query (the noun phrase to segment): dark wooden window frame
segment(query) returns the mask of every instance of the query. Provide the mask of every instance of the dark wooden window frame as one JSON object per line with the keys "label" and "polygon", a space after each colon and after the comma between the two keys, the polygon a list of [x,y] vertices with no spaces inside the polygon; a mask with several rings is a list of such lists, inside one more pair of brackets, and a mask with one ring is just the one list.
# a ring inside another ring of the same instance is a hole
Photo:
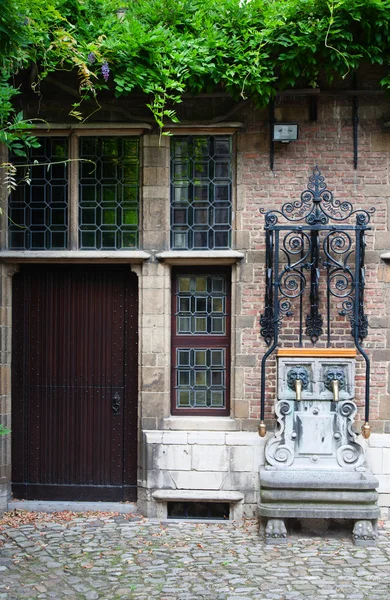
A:
{"label": "dark wooden window frame", "polygon": [[[171,411],[172,415],[203,416],[229,416],[230,412],[230,370],[231,352],[230,348],[231,344],[231,267],[211,267],[189,266],[187,267],[176,267],[172,269],[171,321]],[[226,380],[225,378],[226,389],[225,406],[221,408],[176,408],[176,351],[179,347],[180,349],[201,348],[211,349],[216,348],[221,348],[225,349],[225,366]],[[185,335],[176,333],[176,301],[178,289],[178,275],[222,275],[226,277],[226,330],[225,335],[214,334],[200,335]]]}

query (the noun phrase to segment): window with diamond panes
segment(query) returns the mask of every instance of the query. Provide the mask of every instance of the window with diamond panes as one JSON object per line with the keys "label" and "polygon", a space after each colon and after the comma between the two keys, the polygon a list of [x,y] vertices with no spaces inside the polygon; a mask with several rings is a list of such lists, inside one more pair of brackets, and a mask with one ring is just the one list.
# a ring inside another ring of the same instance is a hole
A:
{"label": "window with diamond panes", "polygon": [[[18,183],[17,188],[10,194],[8,207],[9,227],[9,248],[19,250],[62,250],[67,248],[68,242],[68,166],[66,162],[60,162],[68,160],[68,139],[59,137],[40,137],[40,148],[31,148],[27,158],[11,156],[10,159],[16,166],[20,165],[17,169],[16,179]],[[31,166],[21,166],[27,164]]]}
{"label": "window with diamond panes", "polygon": [[173,136],[171,143],[171,248],[176,249],[229,249],[231,245],[232,171],[232,136]]}
{"label": "window with diamond panes", "polygon": [[229,373],[228,369],[230,352],[230,284],[229,271],[217,271],[210,267],[207,274],[198,269],[194,274],[175,271],[173,303],[172,385],[173,395],[172,410],[173,414],[228,414]]}
{"label": "window with diamond panes", "polygon": [[79,243],[80,249],[134,249],[138,247],[139,193],[139,139],[131,137],[80,137],[79,157],[86,160],[80,162],[79,205]]}

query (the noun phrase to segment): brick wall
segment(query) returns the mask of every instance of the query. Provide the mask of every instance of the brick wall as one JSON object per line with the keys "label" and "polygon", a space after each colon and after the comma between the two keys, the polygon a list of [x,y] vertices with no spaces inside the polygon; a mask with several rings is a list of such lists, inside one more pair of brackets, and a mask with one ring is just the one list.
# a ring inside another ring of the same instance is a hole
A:
{"label": "brick wall", "polygon": [[[353,169],[352,98],[319,97],[317,121],[310,121],[307,98],[282,97],[277,101],[275,116],[278,121],[290,120],[299,124],[299,140],[287,144],[275,143],[274,171],[270,172],[267,116],[258,111],[246,118],[250,125],[245,133],[238,134],[238,162],[237,235],[238,249],[246,250],[244,263],[238,266],[237,278],[240,291],[237,297],[237,315],[241,318],[253,318],[253,324],[247,321],[238,335],[240,351],[239,361],[244,365],[244,393],[240,400],[241,411],[253,419],[259,419],[259,407],[260,361],[266,345],[259,336],[258,318],[264,308],[264,254],[265,250],[264,217],[259,213],[260,209],[280,208],[288,200],[299,200],[300,194],[307,186],[309,176],[317,163],[335,199],[351,201],[356,208],[376,209],[371,221],[373,230],[367,232],[365,309],[369,320],[369,332],[363,346],[372,360],[371,393],[371,417],[373,430],[377,432],[390,431],[389,367],[390,363],[390,300],[389,295],[390,265],[381,260],[380,255],[390,248],[389,206],[390,202],[389,169],[390,134],[383,131],[382,125],[388,114],[388,104],[361,96],[359,111],[359,153],[358,170]],[[335,327],[332,342],[338,347],[354,345],[351,339],[349,320],[337,315],[338,307],[333,313]],[[284,318],[281,340],[284,347],[297,345],[297,320],[293,318]],[[271,362],[267,372],[267,419],[271,418],[274,395],[275,365]],[[357,402],[362,408],[364,393],[364,363],[358,360],[357,371]],[[320,340],[316,346],[322,346],[326,343]],[[308,307],[304,303],[304,315]],[[311,345],[307,339],[305,345]]]}

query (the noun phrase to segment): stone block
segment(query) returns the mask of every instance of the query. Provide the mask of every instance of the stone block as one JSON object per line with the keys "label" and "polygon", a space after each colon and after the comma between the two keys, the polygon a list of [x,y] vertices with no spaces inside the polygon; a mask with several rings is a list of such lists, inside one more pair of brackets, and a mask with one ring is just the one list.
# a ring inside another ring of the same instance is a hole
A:
{"label": "stone block", "polygon": [[165,228],[161,228],[158,230],[154,229],[144,231],[143,240],[143,249],[146,251],[162,251],[167,247],[169,243],[169,239],[168,234]]}
{"label": "stone block", "polygon": [[149,289],[144,289],[142,295],[142,309],[144,316],[149,314],[154,315],[159,315],[163,314],[165,306],[165,298],[163,290]]}
{"label": "stone block", "polygon": [[1,483],[0,481],[0,513],[6,511],[8,506],[8,502],[10,495],[10,483],[2,481]]}
{"label": "stone block", "polygon": [[390,491],[390,475],[385,474],[387,475],[381,474],[383,475],[377,475],[377,478],[379,482],[378,492],[381,493],[389,493]]}
{"label": "stone block", "polygon": [[5,395],[9,393],[11,393],[11,370],[10,365],[0,365],[0,389],[2,394]]}
{"label": "stone block", "polygon": [[254,250],[252,251],[248,251],[246,254],[248,264],[249,263],[256,263],[259,265],[264,265],[265,255],[265,251],[258,250]]}
{"label": "stone block", "polygon": [[390,196],[390,185],[370,184],[366,184],[363,191],[365,197],[386,197]]}
{"label": "stone block", "polygon": [[383,448],[383,474],[385,474],[389,475],[390,473],[390,448]]}
{"label": "stone block", "polygon": [[381,251],[378,251],[370,250],[365,252],[365,265],[372,265],[372,264],[376,265],[376,264],[380,263],[381,258],[380,260]]}
{"label": "stone block", "polygon": [[249,416],[249,402],[247,401],[236,400],[234,403],[234,412],[235,416],[237,419],[242,418],[248,418]]}
{"label": "stone block", "polygon": [[144,167],[163,167],[168,168],[169,164],[169,152],[163,147],[144,147],[143,157]]}
{"label": "stone block", "polygon": [[251,355],[237,354],[236,357],[236,366],[245,366],[252,367],[256,366],[258,357],[255,355]]}
{"label": "stone block", "polygon": [[205,431],[195,431],[193,432],[188,432],[188,444],[207,445],[213,446],[218,445],[225,445],[225,432]]}
{"label": "stone block", "polygon": [[376,231],[375,236],[375,249],[380,250],[389,250],[390,248],[390,232],[384,231]]}
{"label": "stone block", "polygon": [[251,473],[253,469],[254,455],[254,448],[250,446],[232,446],[230,449],[230,470],[233,471],[245,472],[250,471]]}
{"label": "stone block", "polygon": [[159,392],[162,390],[166,389],[165,374],[164,368],[150,367],[144,367],[142,370],[142,389],[146,392]]}
{"label": "stone block", "polygon": [[187,432],[183,431],[163,431],[162,434],[162,443],[164,444],[185,445],[190,442],[188,440],[188,436]]}
{"label": "stone block", "polygon": [[238,152],[249,153],[261,153],[267,150],[267,138],[265,134],[255,133],[247,133],[241,134],[241,133],[237,135],[237,148]]}
{"label": "stone block", "polygon": [[246,519],[252,519],[257,518],[257,503],[250,504],[245,503],[243,506],[242,513],[242,517]]}
{"label": "stone block", "polygon": [[11,396],[9,395],[2,395],[4,396],[0,396],[0,415],[6,414],[10,414],[11,410]]}
{"label": "stone block", "polygon": [[158,469],[172,471],[172,470],[185,471],[191,470],[191,451],[192,447],[187,445],[153,445],[153,468]]}
{"label": "stone block", "polygon": [[[238,429],[238,424],[235,419],[228,417],[207,417],[207,418],[200,416],[170,416],[164,420],[163,429],[168,430],[196,432],[223,432],[223,436],[225,431],[234,431]],[[225,437],[223,437],[223,445],[225,442]],[[190,443],[194,443],[192,437]]]}
{"label": "stone block", "polygon": [[379,415],[380,419],[382,419],[386,420],[390,419],[390,394],[384,394],[386,395],[381,395],[379,398]]}
{"label": "stone block", "polygon": [[162,431],[145,431],[143,432],[144,438],[144,442],[147,444],[160,444],[162,443],[163,433]]}
{"label": "stone block", "polygon": [[146,475],[147,481],[147,487],[150,489],[175,489],[176,487],[175,483],[171,475],[168,471],[156,470],[148,470]]}
{"label": "stone block", "polygon": [[8,464],[1,464],[1,457],[0,459],[0,479],[3,478],[8,482],[11,481],[11,465],[9,462],[9,458],[8,460]]}
{"label": "stone block", "polygon": [[371,135],[372,149],[373,152],[390,152],[390,137],[388,133],[382,132],[376,132]]}
{"label": "stone block", "polygon": [[168,352],[169,352],[169,339],[166,328],[162,327],[156,327],[152,329],[152,344],[154,352],[158,354],[162,354]]}
{"label": "stone block", "polygon": [[263,466],[265,463],[265,444],[263,443],[262,445],[254,446],[254,469],[253,467],[254,472],[258,472],[260,466]]}
{"label": "stone block", "polygon": [[142,417],[141,420],[141,428],[143,431],[148,430],[156,430],[157,428],[157,419],[154,417]]}
{"label": "stone block", "polygon": [[226,444],[233,446],[240,446],[244,445],[251,446],[256,446],[263,443],[264,445],[264,438],[260,438],[257,433],[250,432],[244,431],[239,432],[226,432]]}
{"label": "stone block", "polygon": [[384,466],[383,454],[384,450],[381,448],[367,448],[365,452],[367,462],[372,472],[376,475],[383,474],[384,472],[383,468]]}
{"label": "stone block", "polygon": [[169,398],[169,394],[167,393],[141,392],[142,402],[142,417],[148,417],[163,418],[169,414],[170,407]]}
{"label": "stone block", "polygon": [[243,472],[231,472],[226,475],[222,485],[222,489],[234,490],[238,490],[242,492],[253,492],[257,490],[259,486],[259,477],[257,473]]}
{"label": "stone block", "polygon": [[247,328],[253,329],[256,325],[256,320],[257,320],[255,316],[237,316],[236,321],[236,328],[242,329]]}
{"label": "stone block", "polygon": [[378,501],[378,505],[381,507],[390,507],[390,493],[383,493],[379,495]]}
{"label": "stone block", "polygon": [[370,315],[369,318],[369,327],[375,329],[389,328],[389,318],[386,316],[376,316]]}
{"label": "stone block", "polygon": [[253,264],[240,264],[237,269],[238,271],[238,280],[242,283],[252,283],[253,281],[253,273],[254,269]]}
{"label": "stone block", "polygon": [[148,353],[142,353],[141,362],[142,366],[156,366],[157,362],[157,356],[156,354]]}
{"label": "stone block", "polygon": [[145,134],[142,139],[144,148],[148,147],[165,148],[169,148],[169,138],[163,137],[157,134]]}
{"label": "stone block", "polygon": [[143,172],[143,186],[162,186],[164,185],[169,186],[169,170],[165,167],[144,167]]}
{"label": "stone block", "polygon": [[390,349],[376,349],[372,351],[372,357],[374,361],[382,362],[386,362],[390,361]]}
{"label": "stone block", "polygon": [[378,281],[386,283],[390,283],[390,264],[388,263],[384,263],[379,266],[378,271]]}
{"label": "stone block", "polygon": [[372,433],[368,441],[369,446],[372,448],[390,448],[390,436],[389,434],[377,433]]}
{"label": "stone block", "polygon": [[[220,489],[225,473],[211,472],[183,471],[175,471],[171,473],[172,479],[178,489],[211,490],[216,490]],[[234,489],[240,489],[239,487]]]}
{"label": "stone block", "polygon": [[250,235],[248,231],[236,231],[235,238],[235,244],[234,246],[236,250],[241,250],[245,251],[250,245]]}
{"label": "stone block", "polygon": [[228,454],[227,447],[222,445],[216,446],[210,446],[194,444],[192,447],[192,469],[196,471],[212,471],[221,472],[229,470]]}

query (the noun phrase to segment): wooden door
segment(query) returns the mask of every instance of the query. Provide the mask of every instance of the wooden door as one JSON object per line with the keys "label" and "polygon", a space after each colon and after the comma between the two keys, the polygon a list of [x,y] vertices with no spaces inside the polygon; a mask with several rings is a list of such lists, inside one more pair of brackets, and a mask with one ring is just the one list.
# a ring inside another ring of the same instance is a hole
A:
{"label": "wooden door", "polygon": [[13,292],[12,413],[13,493],[15,498],[36,499],[88,500],[136,500],[137,382],[137,325],[138,321],[137,276],[128,267],[88,266],[55,266],[27,266],[14,276]]}

